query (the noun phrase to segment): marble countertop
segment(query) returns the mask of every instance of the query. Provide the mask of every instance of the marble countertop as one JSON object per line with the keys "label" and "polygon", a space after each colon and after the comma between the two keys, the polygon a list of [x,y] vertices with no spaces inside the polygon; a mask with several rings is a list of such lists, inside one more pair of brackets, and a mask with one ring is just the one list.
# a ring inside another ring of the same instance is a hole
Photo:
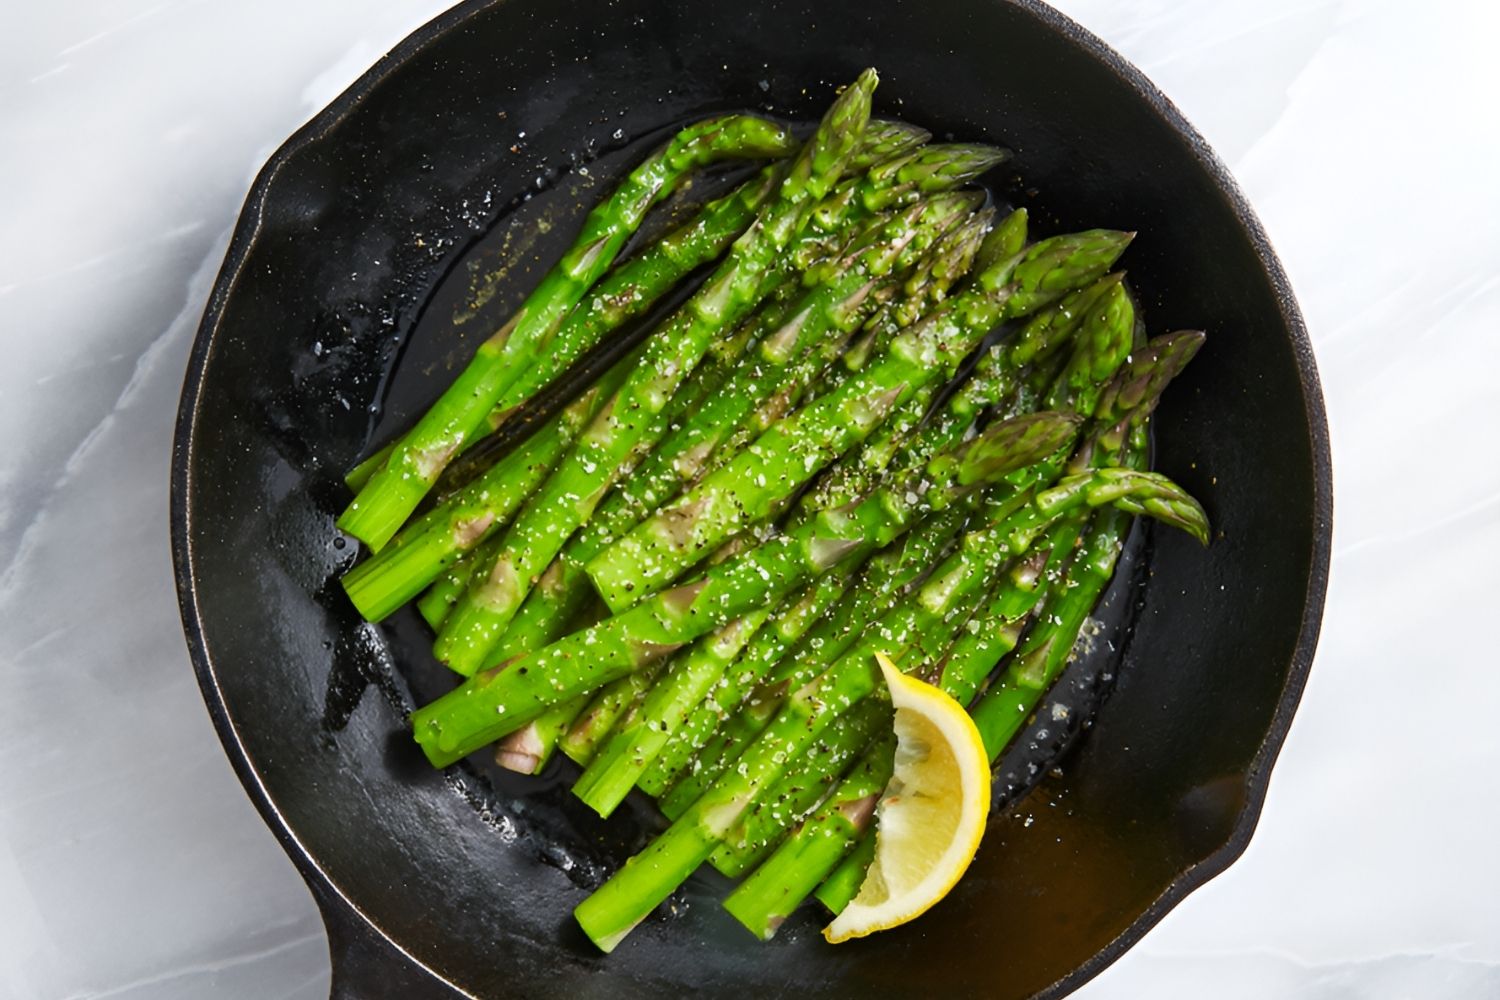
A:
{"label": "marble countertop", "polygon": [[[64,4],[9,4],[0,21],[0,400],[0,708],[0,997],[31,998],[326,997],[329,959],[314,903],[231,773],[203,708],[180,632],[167,539],[166,490],[173,417],[190,342],[247,186],[270,151],[398,40],[443,9],[445,0],[77,0]],[[1078,997],[1448,1000],[1500,996],[1500,798],[1500,674],[1483,638],[1500,562],[1500,465],[1488,448],[1500,432],[1491,352],[1500,330],[1500,197],[1496,182],[1499,7],[1485,0],[1437,0],[1418,7],[1393,0],[1067,0],[1058,5],[1131,58],[1182,107],[1238,175],[1281,253],[1307,316],[1327,392],[1336,474],[1335,554],[1321,649],[1253,843],[1240,862],[1191,897]]]}

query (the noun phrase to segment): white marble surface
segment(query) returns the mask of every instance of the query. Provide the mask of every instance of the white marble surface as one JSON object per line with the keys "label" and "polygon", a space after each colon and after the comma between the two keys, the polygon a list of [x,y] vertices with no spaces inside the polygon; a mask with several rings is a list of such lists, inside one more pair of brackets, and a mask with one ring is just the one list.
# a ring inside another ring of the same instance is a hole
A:
{"label": "white marble surface", "polygon": [[[191,336],[250,178],[273,148],[394,43],[443,7],[443,0],[75,0],[0,8],[0,416],[8,441],[0,453],[0,997],[323,997],[329,984],[324,939],[309,896],[242,793],[205,717],[184,649],[170,577],[165,500],[172,417]],[[1466,1000],[1500,995],[1500,798],[1500,676],[1488,636],[1500,557],[1500,469],[1493,351],[1500,325],[1500,194],[1497,190],[1500,9],[1489,0],[1068,0],[1060,6],[1130,56],[1177,101],[1239,175],[1283,256],[1311,326],[1329,404],[1336,469],[1335,562],[1321,651],[1255,840],[1243,860],[1186,902],[1080,997]]]}

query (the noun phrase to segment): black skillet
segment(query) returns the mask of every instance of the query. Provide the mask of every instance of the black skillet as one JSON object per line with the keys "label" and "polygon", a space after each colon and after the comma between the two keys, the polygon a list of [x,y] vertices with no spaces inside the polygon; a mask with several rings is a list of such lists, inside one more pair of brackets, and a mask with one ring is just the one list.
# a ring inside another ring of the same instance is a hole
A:
{"label": "black skillet", "polygon": [[[630,997],[682,992],[732,996],[1060,996],[1099,973],[1196,886],[1225,868],[1245,848],[1313,655],[1326,579],[1331,508],[1328,446],[1319,388],[1302,320],[1265,236],[1226,171],[1168,101],[1118,55],[1046,6],[998,0],[689,3],[679,0],[570,3],[493,0],[463,4],[407,39],[275,154],[252,189],[192,352],[177,431],[171,502],[175,565],[188,641],[211,714],[241,780],[313,890],[328,923],[337,996]],[[413,617],[365,627],[343,601],[334,578],[354,557],[331,523],[345,499],[340,472],[434,397],[452,367],[557,254],[585,207],[672,124],[710,112],[751,107],[808,120],[866,64],[882,71],[876,109],[960,138],[999,141],[1016,149],[1015,175],[998,178],[1003,196],[1027,205],[1042,232],[1102,224],[1141,232],[1125,260],[1153,331],[1206,327],[1209,343],[1158,412],[1157,464],[1204,500],[1220,533],[1206,552],[1174,532],[1142,533],[1110,602],[1109,631],[1053,697],[1071,709],[1057,724],[1048,705],[1001,770],[1004,801],[974,867],[949,900],[909,927],[832,949],[816,936],[820,914],[808,907],[770,944],[756,943],[715,905],[721,884],[701,875],[607,959],[574,929],[570,909],[650,831],[645,808],[601,823],[563,792],[564,764],[541,780],[512,778],[474,761],[440,774],[426,767],[404,731],[404,711],[443,689]]]}

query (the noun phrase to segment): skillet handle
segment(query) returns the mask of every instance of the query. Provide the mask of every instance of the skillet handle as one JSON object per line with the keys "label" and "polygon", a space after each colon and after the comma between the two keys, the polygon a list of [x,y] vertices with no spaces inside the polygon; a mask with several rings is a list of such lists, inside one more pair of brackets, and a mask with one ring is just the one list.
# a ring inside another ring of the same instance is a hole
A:
{"label": "skillet handle", "polygon": [[404,1000],[453,1000],[466,996],[443,982],[396,947],[335,894],[318,886],[314,892],[327,931],[332,972],[330,1000],[378,1000],[383,997]]}

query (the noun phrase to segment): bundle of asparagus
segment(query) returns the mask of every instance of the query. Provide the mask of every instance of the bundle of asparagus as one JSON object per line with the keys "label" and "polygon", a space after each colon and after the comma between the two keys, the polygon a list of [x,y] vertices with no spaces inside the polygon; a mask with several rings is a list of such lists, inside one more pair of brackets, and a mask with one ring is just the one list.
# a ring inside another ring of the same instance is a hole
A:
{"label": "bundle of asparagus", "polygon": [[[874,654],[880,652],[968,705],[990,755],[999,755],[1060,671],[1109,579],[1131,517],[1142,513],[1207,539],[1203,510],[1169,480],[1145,470],[1148,418],[1163,389],[1202,343],[1196,332],[1143,339],[1132,300],[1113,267],[1132,235],[1101,229],[1028,242],[1025,211],[1000,215],[973,181],[1007,157],[995,147],[930,142],[923,129],[870,117],[876,74],[868,70],[842,92],[805,143],[772,122],[738,114],[689,126],[643,163],[587,220],[575,246],[409,433],[349,474],[358,493],[339,523],[372,550],[342,581],[352,602],[374,622],[414,599],[437,634],[434,655],[467,680],[411,716],[415,739],[436,767],[497,742],[501,765],[535,773],[558,745],[583,767],[574,792],[606,817],[636,787],[653,796],[673,825],[576,910],[589,937],[608,951],[704,861],[744,880],[725,905],[763,938],[812,892],[836,912],[855,894],[875,848],[866,826],[891,770],[894,737]],[[519,446],[453,489],[443,471],[589,349],[716,260],[706,279],[631,352]],[[650,207],[697,167],[726,158],[770,159],[774,162],[680,228],[620,264],[613,259]]]}

